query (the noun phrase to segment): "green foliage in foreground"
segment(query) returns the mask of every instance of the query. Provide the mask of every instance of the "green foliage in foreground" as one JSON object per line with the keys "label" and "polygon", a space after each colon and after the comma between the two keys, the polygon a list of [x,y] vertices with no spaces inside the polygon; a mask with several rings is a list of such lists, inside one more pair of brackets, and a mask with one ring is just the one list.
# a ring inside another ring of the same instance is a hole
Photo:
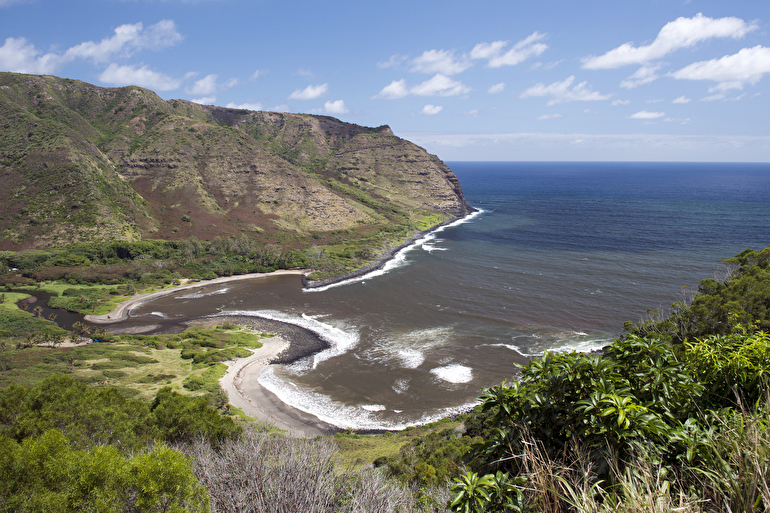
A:
{"label": "green foliage in foreground", "polygon": [[190,459],[160,443],[149,451],[131,455],[122,454],[115,445],[99,445],[86,450],[74,448],[62,432],[54,429],[45,432],[39,437],[26,439],[20,443],[0,435],[0,510],[19,512],[58,512],[81,511],[116,512],[131,511],[162,512],[209,512],[209,500],[207,490],[200,485],[192,472]]}
{"label": "green foliage in foreground", "polygon": [[689,305],[685,301],[672,304],[672,314],[662,319],[658,310],[652,318],[636,324],[627,321],[624,327],[629,334],[654,337],[679,343],[689,339],[711,335],[727,335],[733,333],[739,326],[766,331],[770,331],[770,246],[760,251],[748,249],[735,257],[724,261],[728,268],[727,278],[721,283],[712,278],[701,281],[698,290]]}
{"label": "green foliage in foreground", "polygon": [[172,443],[188,441],[203,437],[214,442],[240,436],[242,430],[229,418],[221,416],[209,406],[205,398],[184,396],[165,388],[160,390],[151,404],[138,400],[125,398],[114,388],[92,388],[67,376],[54,375],[32,389],[14,384],[0,392],[0,434],[18,442],[41,436],[52,428],[61,431],[74,448],[83,449],[109,443],[124,450],[137,450],[157,440]]}

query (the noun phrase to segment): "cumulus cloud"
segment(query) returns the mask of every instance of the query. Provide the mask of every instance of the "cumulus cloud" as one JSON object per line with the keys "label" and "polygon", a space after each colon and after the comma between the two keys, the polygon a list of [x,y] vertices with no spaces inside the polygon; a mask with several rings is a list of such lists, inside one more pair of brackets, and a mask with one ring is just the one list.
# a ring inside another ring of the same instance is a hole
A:
{"label": "cumulus cloud", "polygon": [[345,114],[349,112],[349,109],[345,105],[344,100],[338,100],[336,101],[329,101],[325,102],[324,107],[324,111],[331,114]]}
{"label": "cumulus cloud", "polygon": [[623,105],[627,105],[631,103],[631,100],[628,99],[626,100],[615,99],[611,104],[613,106]]}
{"label": "cumulus cloud", "polygon": [[326,84],[316,85],[317,86],[309,85],[303,90],[296,89],[293,93],[287,99],[304,100],[311,100],[316,99],[324,95],[328,90],[328,84],[324,83]]}
{"label": "cumulus cloud", "polygon": [[211,74],[195,82],[192,87],[186,89],[187,94],[201,95],[205,95],[214,93],[217,89],[217,85],[216,80],[219,75]]}
{"label": "cumulus cloud", "polygon": [[631,115],[629,118],[634,119],[639,119],[646,120],[657,119],[666,115],[664,112],[651,112],[644,110]]}
{"label": "cumulus cloud", "polygon": [[669,74],[676,79],[699,80],[708,80],[720,82],[723,89],[741,89],[744,83],[756,84],[765,74],[770,72],[770,48],[759,45],[752,48],[745,48],[734,54],[715,59],[693,63],[677,71]]}
{"label": "cumulus cloud", "polygon": [[397,81],[395,80],[381,90],[378,94],[373,97],[375,99],[399,99],[407,96],[409,92],[404,79],[402,79]]}
{"label": "cumulus cloud", "polygon": [[656,72],[660,69],[661,65],[655,65],[651,66],[644,66],[639,69],[632,75],[620,83],[621,87],[630,89],[645,84],[649,83],[660,77]]}
{"label": "cumulus cloud", "polygon": [[116,55],[130,55],[135,51],[144,49],[157,50],[176,44],[182,40],[182,36],[176,29],[174,21],[170,20],[163,20],[145,29],[142,23],[121,25],[114,30],[115,34],[111,37],[103,39],[98,43],[90,41],[81,43],[68,49],[62,57],[67,61],[73,60],[77,58],[90,59],[97,63],[106,63]]}
{"label": "cumulus cloud", "polygon": [[395,68],[397,67],[409,57],[395,54],[390,57],[388,61],[382,61],[377,63],[377,67],[382,69]]}
{"label": "cumulus cloud", "polygon": [[563,102],[578,101],[597,101],[609,99],[612,95],[605,95],[593,90],[588,86],[586,80],[569,89],[575,79],[573,75],[563,81],[554,83],[547,86],[541,83],[529,88],[522,93],[519,98],[550,96],[551,98],[547,104],[552,105]]}
{"label": "cumulus cloud", "polygon": [[508,50],[503,52],[510,42],[506,41],[497,41],[490,43],[479,43],[472,50],[470,54],[471,59],[480,59],[488,61],[488,66],[493,68],[516,65],[531,57],[541,55],[549,46],[541,42],[547,35],[536,32],[515,44]]}
{"label": "cumulus cloud", "polygon": [[53,53],[43,54],[24,38],[14,38],[10,37],[5,40],[4,46],[0,47],[0,69],[7,71],[26,73],[51,73],[56,71],[63,63],[62,56]]}
{"label": "cumulus cloud", "polygon": [[503,91],[505,87],[505,83],[499,83],[490,87],[487,92],[490,94],[497,94],[503,92]]}
{"label": "cumulus cloud", "polygon": [[198,104],[205,105],[213,105],[216,101],[216,97],[202,97],[204,98],[192,99],[191,101]]}
{"label": "cumulus cloud", "polygon": [[437,74],[432,78],[414,87],[410,90],[411,94],[419,96],[456,96],[470,92],[471,88],[464,85],[461,82],[453,80],[446,76],[441,74]]}
{"label": "cumulus cloud", "polygon": [[251,76],[249,80],[255,80],[261,76],[262,76],[266,73],[264,71],[260,70],[256,70]]}
{"label": "cumulus cloud", "polygon": [[560,118],[564,115],[556,113],[558,114],[548,114],[542,115],[536,118],[538,120],[546,120]]}
{"label": "cumulus cloud", "polygon": [[211,74],[195,82],[192,86],[185,89],[185,93],[193,95],[206,95],[208,98],[216,93],[230,89],[239,83],[239,79],[232,78],[221,84],[217,83],[218,75],[214,74]]}
{"label": "cumulus cloud", "polygon": [[411,64],[410,71],[422,73],[437,73],[445,75],[452,75],[460,73],[469,68],[473,64],[465,57],[456,58],[454,51],[442,50],[430,50],[425,52],[421,55],[411,60]]}
{"label": "cumulus cloud", "polygon": [[42,53],[24,38],[7,38],[0,50],[0,68],[4,70],[25,73],[54,73],[65,65],[77,59],[90,60],[95,64],[103,64],[117,56],[129,56],[137,51],[146,49],[159,50],[177,43],[183,39],[172,20],[164,20],[145,29],[142,23],[122,25],[116,28],[112,37],[103,39],[99,42],[83,42],[66,50],[63,54],[51,53]]}
{"label": "cumulus cloud", "polygon": [[255,103],[247,102],[240,104],[236,104],[233,102],[231,102],[226,105],[227,108],[238,109],[244,110],[259,111],[263,109],[262,104],[258,102]]}
{"label": "cumulus cloud", "polygon": [[435,106],[430,104],[426,104],[420,112],[421,115],[436,115],[440,113],[443,109],[443,106]]}
{"label": "cumulus cloud", "polygon": [[411,94],[417,96],[456,96],[470,92],[471,88],[442,74],[436,74],[434,77],[418,85],[408,88],[404,79],[396,81],[392,81],[389,85],[384,87],[378,94],[372,97],[374,99],[399,99]]}
{"label": "cumulus cloud", "polygon": [[180,85],[181,81],[158,72],[152,71],[146,66],[139,68],[130,65],[122,66],[114,63],[109,65],[105,71],[99,75],[99,81],[109,84],[122,86],[125,85],[137,85],[155,90],[166,91],[177,89]]}
{"label": "cumulus cloud", "polygon": [[748,24],[739,18],[731,17],[712,19],[700,13],[691,18],[681,17],[665,25],[651,44],[637,47],[630,42],[622,45],[600,56],[590,56],[582,59],[584,69],[609,69],[631,64],[643,64],[662,57],[679,49],[690,47],[700,42],[713,38],[730,38],[739,39],[749,32],[758,28],[755,23]]}
{"label": "cumulus cloud", "polygon": [[686,104],[691,102],[691,99],[686,97],[687,96],[680,96],[673,100],[672,99],[672,103],[677,104]]}

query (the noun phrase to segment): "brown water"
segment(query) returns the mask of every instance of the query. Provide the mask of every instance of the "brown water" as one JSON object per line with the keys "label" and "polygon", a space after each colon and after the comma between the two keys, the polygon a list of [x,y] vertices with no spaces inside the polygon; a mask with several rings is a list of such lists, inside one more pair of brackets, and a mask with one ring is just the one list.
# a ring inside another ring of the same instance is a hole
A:
{"label": "brown water", "polygon": [[432,236],[392,262],[386,273],[320,291],[303,292],[298,276],[285,276],[208,286],[159,299],[133,310],[131,322],[159,323],[164,330],[174,329],[180,320],[213,314],[257,315],[310,328],[330,343],[329,350],[261,375],[260,382],[287,403],[334,425],[359,429],[394,429],[435,419],[470,406],[483,388],[513,377],[516,364],[547,350],[589,350],[601,347],[621,332],[623,321],[644,318],[648,308],[665,308],[680,297],[683,284],[694,290],[701,278],[712,277],[720,268],[719,259],[731,256],[750,246],[760,250],[770,242],[770,166],[740,165],[453,163],[470,202],[485,212]]}

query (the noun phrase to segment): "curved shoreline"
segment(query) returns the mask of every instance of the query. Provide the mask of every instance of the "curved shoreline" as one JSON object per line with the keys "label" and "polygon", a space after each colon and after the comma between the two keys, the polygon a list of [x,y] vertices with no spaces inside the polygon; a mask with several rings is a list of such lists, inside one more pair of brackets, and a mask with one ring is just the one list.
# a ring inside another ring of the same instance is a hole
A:
{"label": "curved shoreline", "polygon": [[[219,383],[228,395],[229,403],[240,408],[248,415],[286,431],[293,437],[309,437],[333,434],[339,429],[297,409],[284,402],[260,384],[258,380],[261,373],[268,365],[288,364],[317,353],[330,347],[329,343],[310,330],[290,323],[268,319],[257,316],[231,316],[219,314],[197,319],[229,318],[238,324],[247,325],[259,330],[278,334],[266,353],[258,350],[250,357],[234,360]],[[226,282],[285,275],[301,275],[303,288],[318,288],[359,277],[382,268],[402,250],[414,244],[420,239],[442,227],[452,224],[472,214],[475,210],[417,233],[401,244],[389,249],[373,263],[352,272],[324,280],[311,281],[307,279],[308,270],[282,270],[269,273],[256,273],[218,278],[173,287],[150,293],[137,295],[120,304],[110,314],[85,316],[83,320],[98,324],[111,324],[129,319],[131,310],[147,302],[184,290]]]}
{"label": "curved shoreline", "polygon": [[309,289],[320,288],[363,276],[369,273],[382,269],[388,262],[394,258],[399,251],[412,245],[420,239],[442,227],[450,225],[478,211],[474,209],[461,216],[456,217],[433,226],[426,230],[420,231],[402,243],[387,250],[377,259],[373,263],[353,271],[334,277],[321,280],[309,280],[306,275],[302,275],[302,283],[304,288]]}
{"label": "curved shoreline", "polygon": [[128,319],[130,315],[130,311],[144,303],[164,296],[173,294],[179,291],[215,284],[265,277],[285,275],[300,275],[304,276],[309,270],[278,270],[270,273],[254,273],[216,278],[211,280],[200,281],[163,289],[152,293],[140,294],[136,295],[124,302],[119,304],[113,311],[107,314],[99,315],[91,314],[84,316],[84,320],[97,324],[109,324],[124,321]]}

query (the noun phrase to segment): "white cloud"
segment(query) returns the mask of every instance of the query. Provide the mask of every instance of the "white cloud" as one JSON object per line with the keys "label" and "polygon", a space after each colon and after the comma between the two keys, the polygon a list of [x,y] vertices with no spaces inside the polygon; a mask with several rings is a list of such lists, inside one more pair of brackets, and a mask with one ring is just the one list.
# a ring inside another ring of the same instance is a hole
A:
{"label": "white cloud", "polygon": [[293,93],[287,99],[306,100],[311,100],[316,99],[323,95],[327,92],[328,88],[328,84],[323,84],[314,86],[310,85],[303,90],[296,89]]}
{"label": "white cloud", "polygon": [[428,50],[418,57],[412,59],[410,71],[422,73],[437,73],[445,75],[452,75],[460,73],[469,68],[472,64],[466,57],[456,58],[453,51],[443,50]]}
{"label": "white cloud", "polygon": [[667,118],[663,121],[665,122],[674,123],[678,123],[683,125],[685,124],[689,124],[690,122],[690,118]]}
{"label": "white cloud", "polygon": [[8,7],[12,5],[17,4],[27,3],[30,1],[28,0],[0,0],[0,8],[3,7]]}
{"label": "white cloud", "polygon": [[258,102],[254,103],[247,102],[240,104],[236,104],[233,102],[231,102],[226,105],[227,108],[245,110],[259,111],[263,109],[262,104]]}
{"label": "white cloud", "polygon": [[503,91],[505,87],[505,83],[499,83],[490,87],[487,92],[490,94],[497,94],[503,92]]}
{"label": "white cloud", "polygon": [[377,67],[382,68],[380,69],[396,68],[404,61],[409,57],[395,54],[390,57],[388,61],[377,62]]}
{"label": "white cloud", "polygon": [[289,112],[290,110],[290,106],[286,104],[281,104],[266,109],[264,109],[268,111],[279,112]]}
{"label": "white cloud", "polygon": [[548,114],[542,115],[536,118],[538,120],[546,120],[560,118],[564,115],[556,113],[558,114]]}
{"label": "white cloud", "polygon": [[546,37],[546,34],[542,34],[536,31],[525,39],[521,40],[515,44],[507,52],[502,53],[503,49],[508,45],[509,41],[497,41],[490,43],[479,43],[471,50],[470,57],[473,59],[479,59],[488,60],[488,66],[492,68],[507,66],[516,65],[531,57],[541,55],[549,46],[539,42]]}
{"label": "white cloud", "polygon": [[296,74],[302,76],[315,77],[315,75],[311,70],[307,70],[302,68],[298,68]]}
{"label": "white cloud", "polygon": [[407,96],[409,92],[406,86],[406,81],[402,79],[397,81],[393,81],[382,89],[379,93],[371,98],[376,99],[399,99]]}
{"label": "white cloud", "polygon": [[675,79],[706,80],[716,81],[725,84],[722,90],[742,88],[744,82],[754,84],[760,80],[765,73],[770,73],[770,48],[759,45],[752,48],[744,48],[736,54],[728,55],[718,59],[693,63],[677,71],[670,73]]}
{"label": "white cloud", "polygon": [[455,96],[468,93],[472,90],[460,82],[453,80],[448,77],[441,74],[437,74],[432,78],[410,89],[411,94],[419,96]]}
{"label": "white cloud", "polygon": [[464,112],[464,114],[472,117],[477,118],[479,117],[479,110],[477,109],[472,109],[472,110]]}
{"label": "white cloud", "polygon": [[195,99],[190,100],[194,103],[205,105],[213,105],[216,101],[216,97],[205,97],[201,98]]}
{"label": "white cloud", "polygon": [[650,99],[652,100],[648,100],[644,103],[651,104],[656,103],[660,103],[664,101],[664,99]]}
{"label": "white cloud", "polygon": [[611,104],[613,106],[623,105],[627,105],[631,103],[631,100],[628,99],[626,100],[615,99]]}
{"label": "white cloud", "polygon": [[723,38],[728,37],[737,39],[758,28],[755,23],[747,24],[740,18],[728,17],[717,19],[710,18],[699,13],[692,18],[681,17],[665,25],[651,44],[644,46],[634,47],[632,43],[626,43],[600,56],[590,56],[582,59],[584,69],[606,69],[615,68],[630,64],[643,64],[652,60],[660,58],[678,49],[690,47],[700,42],[713,38]]}
{"label": "white cloud", "polygon": [[430,104],[426,104],[420,112],[421,115],[436,115],[440,113],[443,109],[443,106],[435,106]]}
{"label": "white cloud", "polygon": [[389,85],[384,87],[378,94],[372,97],[372,99],[398,99],[403,98],[409,95],[422,96],[456,96],[470,92],[471,88],[442,74],[436,74],[434,77],[418,85],[408,88],[405,80],[392,81]]}
{"label": "white cloud", "polygon": [[54,73],[66,64],[78,59],[92,60],[96,64],[106,63],[117,55],[128,56],[139,50],[147,49],[158,50],[178,43],[182,38],[171,19],[162,21],[144,30],[142,23],[121,25],[115,29],[115,35],[98,42],[84,42],[70,48],[62,54],[50,53],[43,54],[24,38],[7,38],[0,50],[0,66],[3,70],[27,73]]}
{"label": "white cloud", "polygon": [[644,66],[637,70],[635,73],[625,80],[620,83],[621,87],[632,89],[640,85],[649,83],[660,77],[657,73],[661,66],[659,65],[655,65],[653,66]]}
{"label": "white cloud", "polygon": [[575,79],[573,75],[561,82],[556,82],[547,86],[541,83],[537,84],[523,92],[519,97],[520,98],[547,96],[553,97],[547,104],[552,105],[563,102],[578,101],[597,101],[609,99],[612,95],[603,95],[596,91],[592,91],[585,81],[578,84],[571,89],[570,88]]}
{"label": "white cloud", "polygon": [[90,59],[95,63],[105,63],[118,54],[130,55],[135,51],[144,49],[157,50],[176,44],[182,40],[182,36],[176,29],[174,21],[170,20],[163,20],[145,29],[142,23],[120,25],[114,31],[116,35],[104,39],[97,43],[91,41],[81,43],[68,49],[63,57],[67,62],[77,58]]}
{"label": "white cloud", "polygon": [[0,70],[24,73],[48,73],[55,72],[63,63],[61,56],[51,53],[43,55],[31,44],[24,38],[14,38],[10,37],[5,40],[4,46],[0,47]]}
{"label": "white cloud", "polygon": [[192,87],[184,89],[188,94],[199,95],[209,95],[217,91],[217,85],[216,80],[219,75],[211,74],[195,82]]}
{"label": "white cloud", "polygon": [[185,88],[185,93],[193,95],[205,95],[210,96],[216,93],[230,89],[239,83],[239,79],[235,78],[228,79],[224,84],[218,84],[217,81],[218,75],[214,74],[210,74],[194,83],[192,87]]}
{"label": "white cloud", "polygon": [[677,104],[686,104],[691,102],[691,99],[686,97],[687,96],[680,96],[673,100],[672,99],[672,103]]}
{"label": "white cloud", "polygon": [[629,118],[634,119],[642,119],[644,120],[657,119],[666,115],[664,112],[651,112],[644,110],[631,115]]}
{"label": "white cloud", "polygon": [[116,85],[137,85],[155,90],[164,91],[177,89],[180,85],[181,81],[158,72],[152,71],[146,66],[139,68],[129,65],[123,66],[113,63],[102,73],[98,77],[100,82]]}
{"label": "white cloud", "polygon": [[324,107],[324,111],[331,114],[345,114],[349,112],[349,109],[345,105],[344,100],[338,100],[336,101],[329,101],[325,102]]}
{"label": "white cloud", "polygon": [[251,76],[249,80],[255,80],[261,76],[262,76],[266,73],[264,71],[260,70],[256,70]]}

